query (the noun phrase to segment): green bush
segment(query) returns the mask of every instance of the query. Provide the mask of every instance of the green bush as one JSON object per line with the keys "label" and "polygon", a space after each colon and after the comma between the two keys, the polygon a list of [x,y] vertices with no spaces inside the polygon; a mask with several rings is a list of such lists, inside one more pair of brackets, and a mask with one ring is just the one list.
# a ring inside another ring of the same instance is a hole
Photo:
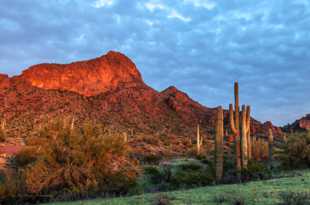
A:
{"label": "green bush", "polygon": [[267,165],[262,162],[253,161],[249,161],[247,169],[242,170],[242,179],[243,181],[256,180],[262,180],[271,178],[272,174]]}
{"label": "green bush", "polygon": [[165,180],[164,177],[165,177],[163,172],[161,172],[160,168],[157,166],[148,166],[144,168],[144,175],[147,176],[150,182],[151,183],[157,185],[155,184],[159,184],[161,183]]}
{"label": "green bush", "polygon": [[155,205],[168,205],[172,204],[171,201],[170,197],[164,194],[161,194],[157,195],[154,199],[152,204]]}
{"label": "green bush", "polygon": [[218,195],[217,195],[213,198],[213,202],[218,205],[224,204],[237,205],[245,205],[246,203],[244,196],[237,194],[220,194]]}
{"label": "green bush", "polygon": [[197,160],[193,159],[188,159],[186,160],[180,159],[176,160],[168,161],[158,166],[149,166],[145,168],[144,172],[145,178],[143,178],[149,182],[145,183],[148,185],[146,191],[160,191],[173,190],[181,188],[188,188],[200,186],[210,184],[214,181],[214,179],[211,168],[205,164],[204,164]]}
{"label": "green bush", "polygon": [[150,154],[148,155],[144,155],[141,160],[141,162],[142,160],[144,164],[157,165],[159,164],[162,159],[163,161],[163,157],[159,155],[156,155]]}
{"label": "green bush", "polygon": [[276,154],[276,158],[280,160],[283,167],[287,169],[292,169],[301,168],[301,169],[310,167],[310,132],[303,132],[299,133],[295,133],[290,135],[287,142],[282,144],[282,145],[279,150],[277,150]]}
{"label": "green bush", "polygon": [[127,146],[123,141],[122,136],[115,133],[108,132],[102,126],[87,123],[81,128],[72,129],[64,123],[56,122],[58,123],[47,124],[47,127],[33,134],[33,136],[28,138],[27,144],[27,148],[17,155],[13,161],[17,168],[15,176],[24,185],[16,188],[21,192],[15,195],[42,196],[49,195],[51,198],[60,200],[67,199],[74,199],[96,195],[100,193],[108,193],[115,194],[126,193],[131,187],[135,185],[139,172],[139,167],[137,161],[129,157]]}
{"label": "green bush", "polygon": [[279,205],[310,205],[310,192],[281,192],[279,195],[281,202],[280,201]]}

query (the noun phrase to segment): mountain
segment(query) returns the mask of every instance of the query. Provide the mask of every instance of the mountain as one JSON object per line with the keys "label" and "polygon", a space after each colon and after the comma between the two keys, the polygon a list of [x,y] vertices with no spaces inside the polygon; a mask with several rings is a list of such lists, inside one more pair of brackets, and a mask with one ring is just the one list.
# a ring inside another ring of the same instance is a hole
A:
{"label": "mountain", "polygon": [[284,128],[284,130],[288,132],[297,131],[301,131],[310,130],[310,114],[308,114],[303,117],[295,121],[294,123],[286,125]]}
{"label": "mountain", "polygon": [[85,96],[93,96],[113,90],[123,84],[129,86],[133,86],[143,84],[143,81],[140,73],[133,62],[121,53],[110,51],[104,56],[94,59],[86,61],[77,62],[65,65],[61,64],[42,64],[33,66],[22,73],[22,77],[32,85],[32,86],[45,89],[49,89],[69,91],[75,92]]}
{"label": "mountain", "polygon": [[[160,92],[157,91],[145,84],[139,71],[133,62],[126,56],[118,52],[110,51],[105,55],[91,60],[76,62],[68,64],[41,64],[33,66],[24,71],[19,76],[9,77],[3,74],[0,75],[0,104],[0,118],[6,122],[6,129],[11,137],[17,137],[27,138],[33,127],[37,127],[44,122],[55,118],[74,119],[77,125],[86,120],[90,120],[100,122],[111,128],[120,131],[125,131],[134,135],[146,135],[156,137],[165,136],[175,139],[184,139],[195,138],[196,126],[200,123],[203,136],[210,137],[214,129],[215,115],[215,109],[206,107],[193,100],[185,93],[172,86]],[[251,125],[252,133],[266,135],[268,128],[273,127],[276,136],[281,134],[281,130],[270,123],[263,124],[253,119]],[[227,123],[228,115],[225,111],[225,119]]]}

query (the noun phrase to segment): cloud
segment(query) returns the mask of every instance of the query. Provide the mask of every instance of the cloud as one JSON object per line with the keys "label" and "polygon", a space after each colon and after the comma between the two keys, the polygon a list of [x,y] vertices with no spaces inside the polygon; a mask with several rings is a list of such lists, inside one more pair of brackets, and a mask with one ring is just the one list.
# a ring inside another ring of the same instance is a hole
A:
{"label": "cloud", "polygon": [[165,10],[167,9],[165,5],[160,3],[148,2],[147,2],[144,4],[147,9],[152,12],[154,12],[154,10]]}
{"label": "cloud", "polygon": [[110,50],[119,50],[134,60],[147,83],[159,91],[173,84],[186,92],[193,98],[210,107],[221,105],[226,106],[233,101],[233,81],[239,80],[241,103],[251,104],[253,108],[253,116],[262,121],[271,120],[277,124],[284,124],[310,112],[310,79],[310,55],[308,51],[310,46],[310,6],[308,0],[294,0],[290,1],[278,0],[271,1],[265,0],[216,0],[172,0],[168,1],[158,0],[131,0],[88,1],[76,0],[50,1],[35,0],[31,1],[11,0],[1,4],[0,11],[0,71],[14,75],[31,65],[44,62],[54,62],[63,63],[100,56]]}
{"label": "cloud", "polygon": [[[173,19],[177,19],[184,22],[188,22],[191,21],[191,18],[183,15],[175,9],[172,8],[162,3],[154,2],[147,2],[143,5],[151,12],[153,12],[157,10],[161,11],[165,11],[167,14],[167,18]],[[147,22],[149,25],[153,25],[151,21],[147,20]]]}
{"label": "cloud", "polygon": [[191,4],[195,6],[196,7],[202,7],[208,10],[212,10],[216,7],[216,3],[212,1],[206,0],[182,0],[185,2],[183,3],[190,4]]}
{"label": "cloud", "polygon": [[100,8],[108,6],[111,6],[113,4],[113,0],[96,0],[93,4],[94,7],[96,8]]}
{"label": "cloud", "polygon": [[173,9],[172,9],[168,15],[168,18],[175,18],[180,20],[184,22],[188,22],[192,20],[191,19],[190,17],[186,17],[181,14],[177,11]]}

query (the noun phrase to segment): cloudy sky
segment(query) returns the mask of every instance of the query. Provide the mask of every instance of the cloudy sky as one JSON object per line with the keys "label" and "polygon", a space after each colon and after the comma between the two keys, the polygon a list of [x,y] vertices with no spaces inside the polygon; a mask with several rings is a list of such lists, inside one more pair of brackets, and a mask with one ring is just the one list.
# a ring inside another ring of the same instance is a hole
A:
{"label": "cloudy sky", "polygon": [[252,104],[254,117],[262,121],[271,120],[278,125],[285,124],[310,112],[310,0],[117,0],[2,0],[0,7],[0,72],[16,75],[30,65],[45,62],[63,63],[100,56],[110,50],[122,51],[136,63],[147,83],[159,91],[173,84],[186,92],[194,99],[210,107],[221,105],[226,107],[233,98],[233,81],[238,80],[240,84],[241,103]]}

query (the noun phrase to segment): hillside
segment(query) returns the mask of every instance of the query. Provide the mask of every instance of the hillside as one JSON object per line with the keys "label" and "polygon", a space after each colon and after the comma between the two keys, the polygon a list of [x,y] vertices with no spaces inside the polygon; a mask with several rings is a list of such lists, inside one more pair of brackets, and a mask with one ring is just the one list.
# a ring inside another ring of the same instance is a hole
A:
{"label": "hillside", "polygon": [[[86,120],[96,121],[121,132],[127,132],[132,136],[145,135],[152,137],[165,136],[172,140],[172,144],[187,143],[189,138],[195,138],[196,126],[200,121],[202,136],[210,138],[214,127],[215,115],[215,109],[204,106],[193,100],[185,93],[172,86],[161,92],[157,91],[145,84],[139,71],[133,62],[126,56],[117,52],[111,51],[104,55],[94,59],[66,64],[41,64],[32,66],[24,71],[21,75],[12,77],[5,75],[0,75],[0,105],[0,117],[10,138],[22,137],[26,139],[33,128],[40,127],[42,123],[57,118],[61,118],[71,122],[77,127]],[[270,126],[272,127],[276,136],[281,135],[281,130],[270,123],[263,124],[253,119],[251,125],[252,133],[264,136]]]}
{"label": "hillside", "polygon": [[[309,192],[310,180],[310,170],[302,172],[292,172],[287,174],[292,176],[269,180],[263,181],[251,182],[244,184],[220,185],[181,191],[163,193],[162,195],[168,196],[173,205],[185,205],[189,204],[194,205],[216,205],[215,198],[223,198],[228,200],[232,200],[235,198],[240,198],[244,199],[247,205],[274,205],[281,201],[279,195],[282,192],[292,191],[296,193],[299,192]],[[51,203],[47,205],[81,205],[79,204],[88,205],[131,205],[135,204],[140,205],[149,205],[154,204],[154,202],[159,195],[157,194],[147,194],[139,196],[109,199],[100,199],[85,201],[57,203]],[[232,204],[223,202],[222,204]]]}

